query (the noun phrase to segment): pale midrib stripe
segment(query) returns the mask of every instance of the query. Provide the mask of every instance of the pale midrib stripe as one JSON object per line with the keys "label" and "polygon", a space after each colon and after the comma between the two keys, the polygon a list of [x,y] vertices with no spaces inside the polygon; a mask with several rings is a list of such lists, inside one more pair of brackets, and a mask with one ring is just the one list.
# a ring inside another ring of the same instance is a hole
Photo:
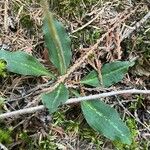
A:
{"label": "pale midrib stripe", "polygon": [[91,106],[92,105],[87,104],[87,101],[86,104],[88,107],[101,117],[102,117],[107,121],[105,122],[109,122],[109,124],[113,126],[120,134],[121,136],[126,137],[122,132],[122,131],[118,129],[118,128],[111,120],[106,118],[106,116],[99,112],[97,112],[97,110]]}
{"label": "pale midrib stripe", "polygon": [[[64,55],[63,50],[58,34],[58,33],[53,22],[52,16],[49,12],[47,15],[48,27],[49,32],[52,32],[52,36],[54,36],[54,38],[52,37],[54,43],[56,48],[58,57],[60,61],[59,66],[60,64],[61,74],[63,71],[64,68],[66,72],[66,64],[65,59],[63,53]],[[48,25],[51,24],[50,26]]]}
{"label": "pale midrib stripe", "polygon": [[58,88],[58,92],[57,90],[56,95],[52,103],[53,108],[54,108],[54,104],[57,100],[59,96],[61,89],[61,84]]}
{"label": "pale midrib stripe", "polygon": [[[48,74],[48,72],[47,72],[35,67],[27,65],[28,64],[22,63],[20,61],[19,65],[20,64],[23,66],[27,67],[28,69],[32,69],[31,68],[38,73],[44,74]],[[18,62],[13,60],[10,61],[16,64],[18,64]]]}

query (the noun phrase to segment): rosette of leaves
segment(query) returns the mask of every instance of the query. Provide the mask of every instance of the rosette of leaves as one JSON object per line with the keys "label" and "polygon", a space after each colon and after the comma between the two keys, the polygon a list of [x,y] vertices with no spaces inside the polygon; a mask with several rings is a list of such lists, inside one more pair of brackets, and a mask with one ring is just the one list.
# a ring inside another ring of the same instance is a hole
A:
{"label": "rosette of leaves", "polygon": [[[81,102],[81,107],[86,120],[91,127],[102,134],[108,138],[112,140],[119,141],[126,144],[131,144],[131,139],[129,130],[125,124],[123,123],[118,114],[115,110],[108,105],[103,102],[99,100],[93,100],[89,102]],[[71,50],[71,41],[63,26],[60,22],[53,18],[52,14],[46,9],[45,11],[45,15],[43,23],[43,29],[46,47],[47,46],[49,59],[58,70],[60,76],[66,73],[70,63],[72,55]],[[57,79],[56,78],[53,72],[46,69],[36,58],[21,51],[11,52],[0,49],[0,59],[6,61],[6,68],[11,72],[12,72],[24,75],[39,76],[46,76],[53,80]],[[129,67],[135,63],[128,61],[119,61],[111,63],[105,64],[102,68],[102,84],[98,78],[98,74],[96,71],[92,71],[86,76],[81,80],[81,84],[93,86],[95,87],[103,85],[103,86],[108,87],[122,80],[124,76],[127,72]],[[65,84],[61,83],[56,89],[48,93],[44,93],[41,95],[43,104],[49,111],[51,113],[55,112],[59,106],[63,104],[68,100],[69,96],[69,92]]]}

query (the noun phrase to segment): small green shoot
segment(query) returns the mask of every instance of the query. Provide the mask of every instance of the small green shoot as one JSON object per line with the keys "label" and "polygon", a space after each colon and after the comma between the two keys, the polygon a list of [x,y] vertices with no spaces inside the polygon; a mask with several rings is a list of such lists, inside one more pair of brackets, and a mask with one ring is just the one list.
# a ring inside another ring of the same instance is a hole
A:
{"label": "small green shoot", "polygon": [[6,77],[6,71],[5,73],[6,66],[5,62],[1,60],[0,61],[0,77]]}

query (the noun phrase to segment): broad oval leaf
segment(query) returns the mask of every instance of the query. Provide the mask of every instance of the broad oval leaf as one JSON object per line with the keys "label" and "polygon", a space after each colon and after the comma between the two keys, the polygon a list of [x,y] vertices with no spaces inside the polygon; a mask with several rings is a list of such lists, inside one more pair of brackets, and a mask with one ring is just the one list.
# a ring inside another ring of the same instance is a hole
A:
{"label": "broad oval leaf", "polygon": [[[127,72],[129,67],[133,66],[134,64],[134,62],[126,61],[115,61],[117,62],[108,63],[103,66],[101,71],[103,84],[104,87],[108,87],[112,85],[113,84],[117,83],[122,80],[124,76]],[[100,82],[98,77],[98,73],[94,70],[90,72],[87,76],[83,78],[80,82],[83,84],[92,85],[90,86],[96,87],[100,86]]]}
{"label": "broad oval leaf", "polygon": [[45,107],[48,108],[49,112],[52,113],[56,111],[58,107],[59,106],[63,104],[67,101],[69,97],[69,93],[67,88],[66,88],[64,84],[60,84],[55,90],[47,94],[43,94],[42,97],[42,101]]}
{"label": "broad oval leaf", "polygon": [[94,129],[100,133],[101,133],[108,138],[112,140],[119,141],[125,144],[131,144],[131,136],[129,130],[125,124],[123,123],[115,109],[111,108],[110,106],[99,100],[95,100],[91,101],[86,101],[81,103],[82,110],[85,118],[88,124]]}
{"label": "broad oval leaf", "polygon": [[49,76],[53,78],[54,78],[54,75],[48,71],[44,67],[41,63],[39,63],[37,59],[33,57],[22,51],[11,52],[4,50],[0,50],[0,59],[2,59],[6,61],[7,63],[7,67],[8,71],[24,75],[42,76]]}
{"label": "broad oval leaf", "polygon": [[61,75],[66,73],[68,67],[70,63],[72,55],[71,48],[71,41],[62,24],[63,23],[56,21],[58,20],[53,20],[52,15],[51,13],[47,14],[46,14],[43,25],[43,29],[45,40],[46,45],[48,49],[49,58],[50,60],[59,71]]}

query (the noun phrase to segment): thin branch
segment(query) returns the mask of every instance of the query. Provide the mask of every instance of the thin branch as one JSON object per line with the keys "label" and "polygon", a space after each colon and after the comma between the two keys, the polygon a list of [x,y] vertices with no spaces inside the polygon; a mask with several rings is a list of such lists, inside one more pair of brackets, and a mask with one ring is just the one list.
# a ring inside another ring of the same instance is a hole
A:
{"label": "thin branch", "polygon": [[0,150],[8,150],[1,142],[0,144]]}
{"label": "thin branch", "polygon": [[150,94],[150,90],[144,90],[130,89],[131,90],[127,90],[113,91],[105,93],[103,93],[92,95],[82,97],[76,98],[75,98],[67,99],[69,100],[65,103],[68,104],[75,103],[87,100],[91,100],[100,98],[114,96],[114,95],[127,94],[134,94],[132,93],[137,94]]}
{"label": "thin branch", "polygon": [[150,10],[143,18],[132,27],[129,29],[129,28],[125,30],[127,31],[123,32],[126,34],[122,35],[121,40],[121,41],[125,39],[131,35],[135,30],[141,27],[141,25],[143,25],[150,17]]}
{"label": "thin branch", "polygon": [[[104,93],[93,95],[86,96],[77,98],[72,98],[67,100],[65,104],[68,104],[75,103],[88,100],[92,100],[102,98],[116,95],[125,94],[150,94],[150,90],[143,90],[132,89],[128,90],[125,90],[115,91]],[[18,117],[20,115],[28,114],[33,113],[37,111],[43,110],[46,108],[43,105],[39,105],[41,106],[32,107],[24,109],[11,112],[5,113],[0,115],[0,120],[11,117]]]}
{"label": "thin branch", "polygon": [[125,107],[121,102],[120,99],[119,101],[117,97],[117,100],[120,105],[125,111],[125,112],[133,118],[140,124],[144,127],[150,132],[150,128],[148,126],[141,122],[139,118],[137,118],[126,108]]}
{"label": "thin branch", "polygon": [[99,17],[104,11],[105,7],[102,7],[104,8],[100,11],[98,13],[95,17],[88,22],[82,26],[78,28],[77,29],[72,31],[72,33],[78,32],[79,31],[83,29],[89,25]]}
{"label": "thin branch", "polygon": [[4,15],[5,13],[4,18],[4,24],[5,32],[9,31],[8,30],[8,4],[9,4],[8,0],[5,1],[4,11]]}

